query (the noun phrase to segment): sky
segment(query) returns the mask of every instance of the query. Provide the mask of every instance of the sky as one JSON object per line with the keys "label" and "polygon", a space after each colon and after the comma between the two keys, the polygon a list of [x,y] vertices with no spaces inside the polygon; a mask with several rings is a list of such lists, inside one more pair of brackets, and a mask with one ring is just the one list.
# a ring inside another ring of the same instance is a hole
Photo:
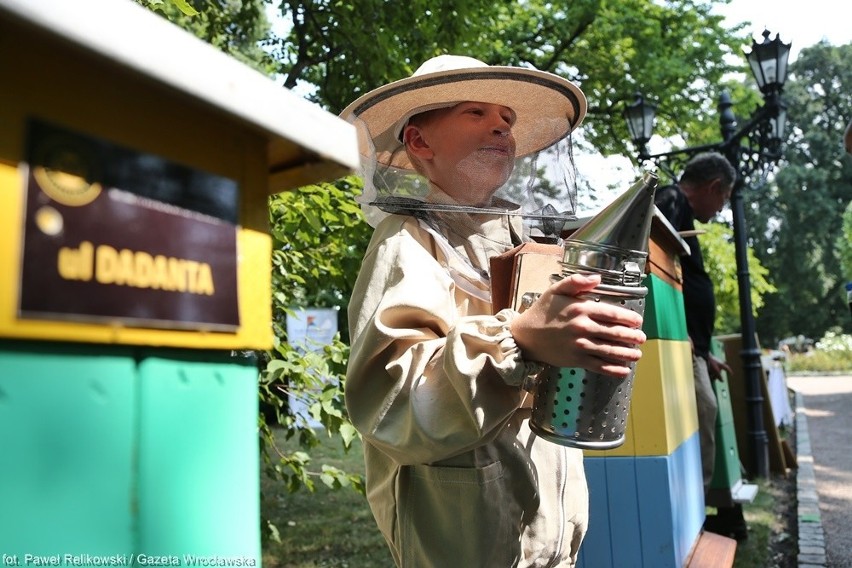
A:
{"label": "sky", "polygon": [[732,0],[728,5],[715,7],[715,13],[725,16],[725,22],[732,25],[748,21],[752,24],[753,35],[761,42],[764,27],[771,32],[771,39],[778,33],[784,43],[792,43],[790,58],[790,62],[794,61],[801,49],[816,44],[822,39],[827,39],[831,45],[844,45],[852,42],[852,21],[848,16],[846,0]]}

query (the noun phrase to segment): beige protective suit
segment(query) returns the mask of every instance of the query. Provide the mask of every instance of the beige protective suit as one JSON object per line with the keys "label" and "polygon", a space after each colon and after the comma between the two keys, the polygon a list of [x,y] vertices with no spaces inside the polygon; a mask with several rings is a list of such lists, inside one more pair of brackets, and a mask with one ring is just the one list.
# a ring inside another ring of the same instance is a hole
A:
{"label": "beige protective suit", "polygon": [[505,216],[429,212],[431,221],[391,214],[377,226],[362,267],[349,307],[352,348],[345,388],[347,409],[354,424],[364,438],[368,502],[398,566],[424,568],[573,567],[588,520],[588,495],[580,451],[559,446],[533,435],[528,426],[532,396],[520,387],[541,367],[523,361],[508,326],[517,313],[508,309],[492,315],[488,277],[489,259],[519,243],[519,225]]}

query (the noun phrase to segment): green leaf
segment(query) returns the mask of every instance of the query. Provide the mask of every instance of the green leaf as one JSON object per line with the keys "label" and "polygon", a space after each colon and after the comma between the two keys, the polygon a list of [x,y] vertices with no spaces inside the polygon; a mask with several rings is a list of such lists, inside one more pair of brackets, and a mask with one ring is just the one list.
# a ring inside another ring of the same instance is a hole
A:
{"label": "green leaf", "polygon": [[280,370],[286,367],[288,365],[284,361],[280,360],[272,360],[267,363],[266,368],[267,372],[273,372],[277,370]]}
{"label": "green leaf", "polygon": [[267,529],[269,533],[269,537],[273,542],[281,544],[281,540],[280,533],[276,525],[267,520]]}
{"label": "green leaf", "polygon": [[184,14],[188,16],[195,16],[200,13],[190,4],[185,0],[171,0],[172,3]]}
{"label": "green leaf", "polygon": [[339,429],[339,433],[343,441],[344,445],[347,449],[351,446],[351,444],[358,436],[358,434],[354,427],[348,422],[342,423]]}
{"label": "green leaf", "polygon": [[322,231],[323,225],[319,216],[315,211],[311,210],[307,210],[303,213],[305,218],[311,226],[311,229],[317,232]]}

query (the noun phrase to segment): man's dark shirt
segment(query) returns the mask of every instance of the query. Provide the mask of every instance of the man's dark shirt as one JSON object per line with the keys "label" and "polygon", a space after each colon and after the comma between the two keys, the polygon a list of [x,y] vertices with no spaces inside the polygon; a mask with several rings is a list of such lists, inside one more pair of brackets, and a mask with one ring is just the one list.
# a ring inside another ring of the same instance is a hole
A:
{"label": "man's dark shirt", "polygon": [[[707,360],[713,331],[715,315],[715,301],[713,285],[704,267],[703,258],[697,236],[683,238],[690,248],[690,255],[681,257],[683,280],[683,293],[688,336],[692,339],[695,353]],[[654,203],[677,231],[694,230],[694,213],[686,197],[677,185],[668,185],[657,190]]]}

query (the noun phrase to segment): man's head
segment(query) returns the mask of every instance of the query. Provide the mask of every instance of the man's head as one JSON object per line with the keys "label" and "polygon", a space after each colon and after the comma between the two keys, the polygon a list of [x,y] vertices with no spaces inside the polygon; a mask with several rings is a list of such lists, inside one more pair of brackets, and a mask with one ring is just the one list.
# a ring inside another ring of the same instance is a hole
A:
{"label": "man's head", "polygon": [[686,196],[693,210],[696,219],[701,222],[707,222],[720,212],[729,199],[737,177],[736,171],[727,159],[722,155],[716,152],[705,152],[696,155],[687,163],[680,178],[679,185]]}

